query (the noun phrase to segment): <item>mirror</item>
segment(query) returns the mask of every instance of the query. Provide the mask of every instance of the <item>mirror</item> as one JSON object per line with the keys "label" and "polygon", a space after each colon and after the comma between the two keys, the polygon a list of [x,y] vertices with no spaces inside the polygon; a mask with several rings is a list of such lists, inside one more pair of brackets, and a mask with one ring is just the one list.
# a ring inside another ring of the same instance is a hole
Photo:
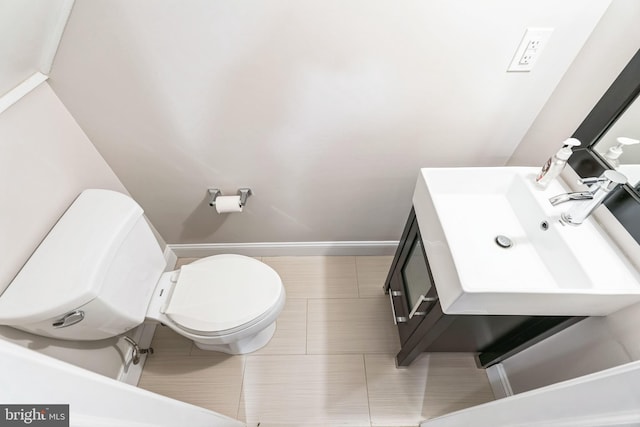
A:
{"label": "mirror", "polygon": [[599,176],[604,170],[616,167],[629,178],[629,183],[617,189],[605,204],[610,211],[636,240],[640,244],[640,144],[622,146],[622,153],[618,159],[619,165],[611,157],[610,148],[619,144],[618,137],[624,137],[634,139],[640,139],[640,72],[640,50],[638,50],[631,60],[587,116],[572,136],[580,140],[583,145],[574,149],[574,153],[569,160],[570,166],[582,177]]}
{"label": "mirror", "polygon": [[640,182],[640,98],[636,98],[630,106],[626,109],[606,132],[603,136],[592,145],[592,149],[612,168],[624,174],[628,178],[630,186],[637,187]]}

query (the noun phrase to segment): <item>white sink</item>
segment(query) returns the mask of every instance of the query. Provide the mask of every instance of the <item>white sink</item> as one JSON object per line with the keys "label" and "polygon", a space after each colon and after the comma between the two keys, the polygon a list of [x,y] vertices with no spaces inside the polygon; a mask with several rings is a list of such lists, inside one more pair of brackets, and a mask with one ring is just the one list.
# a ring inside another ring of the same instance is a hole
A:
{"label": "white sink", "polygon": [[[413,202],[423,241],[443,310],[450,314],[575,315],[606,315],[640,300],[640,275],[592,217],[579,226],[561,225],[559,217],[573,202],[552,206],[548,198],[571,190],[556,179],[543,191],[533,183],[539,168],[507,167],[489,168],[426,168],[421,170],[413,198]],[[509,248],[500,247],[494,239],[499,235],[507,236],[514,244]],[[544,230],[541,226],[544,221],[549,225]]]}

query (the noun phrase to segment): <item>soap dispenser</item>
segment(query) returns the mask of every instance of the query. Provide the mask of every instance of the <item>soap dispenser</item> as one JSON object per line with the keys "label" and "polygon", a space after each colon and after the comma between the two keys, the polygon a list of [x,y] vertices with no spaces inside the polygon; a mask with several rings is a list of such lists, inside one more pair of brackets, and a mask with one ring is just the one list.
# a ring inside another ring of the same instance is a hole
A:
{"label": "soap dispenser", "polygon": [[619,158],[623,153],[623,147],[640,143],[640,140],[630,138],[626,137],[619,137],[616,139],[618,144],[609,148],[604,156],[607,161],[611,166],[611,167],[616,168],[620,166]]}
{"label": "soap dispenser", "polygon": [[547,160],[536,178],[536,183],[543,188],[546,188],[549,183],[561,173],[572,153],[572,147],[581,145],[581,142],[575,138],[569,138],[564,141],[561,149],[554,155]]}

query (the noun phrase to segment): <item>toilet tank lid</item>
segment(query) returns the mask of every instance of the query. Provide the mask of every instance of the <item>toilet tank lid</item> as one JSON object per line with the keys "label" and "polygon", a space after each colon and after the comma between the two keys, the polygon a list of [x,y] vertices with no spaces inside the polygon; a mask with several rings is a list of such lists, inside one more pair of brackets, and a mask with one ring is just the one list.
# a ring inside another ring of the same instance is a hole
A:
{"label": "toilet tank lid", "polygon": [[82,192],[53,227],[8,287],[0,297],[0,323],[14,325],[34,323],[63,315],[91,301],[100,293],[107,270],[121,244],[143,214],[142,208],[132,199],[124,194],[108,190],[90,189]]}

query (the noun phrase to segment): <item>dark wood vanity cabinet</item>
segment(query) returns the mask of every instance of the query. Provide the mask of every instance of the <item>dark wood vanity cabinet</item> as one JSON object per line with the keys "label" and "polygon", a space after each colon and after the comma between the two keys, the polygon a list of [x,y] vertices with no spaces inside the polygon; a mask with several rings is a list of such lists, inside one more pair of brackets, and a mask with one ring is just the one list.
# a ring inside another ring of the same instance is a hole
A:
{"label": "dark wood vanity cabinet", "polygon": [[549,316],[481,315],[450,315],[444,313],[438,299],[437,291],[423,245],[414,210],[412,209],[400,241],[385,284],[385,292],[389,295],[394,319],[398,329],[401,345],[401,349],[396,358],[397,366],[408,366],[421,352],[472,352],[477,354],[477,362],[479,366],[486,368],[583,319],[583,317]]}

